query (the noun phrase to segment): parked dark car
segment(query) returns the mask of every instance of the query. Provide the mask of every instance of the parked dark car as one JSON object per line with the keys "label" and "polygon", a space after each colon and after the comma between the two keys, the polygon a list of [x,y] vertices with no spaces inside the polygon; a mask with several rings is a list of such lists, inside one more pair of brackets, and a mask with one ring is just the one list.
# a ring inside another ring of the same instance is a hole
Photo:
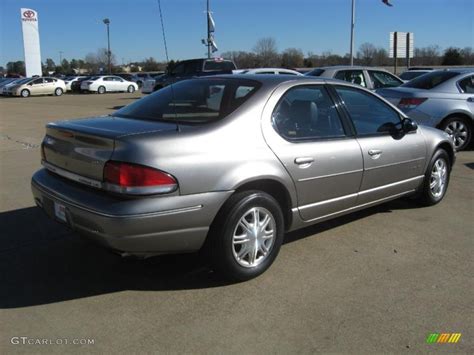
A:
{"label": "parked dark car", "polygon": [[81,85],[82,81],[88,80],[92,77],[90,76],[86,76],[72,82],[71,85],[71,92],[81,93]]}
{"label": "parked dark car", "polygon": [[224,74],[232,74],[233,70],[237,69],[233,61],[220,58],[213,58],[209,59],[205,58],[203,59],[195,59],[180,61],[170,70],[165,74],[156,79],[153,91],[158,90],[171,84],[179,81],[195,77]]}

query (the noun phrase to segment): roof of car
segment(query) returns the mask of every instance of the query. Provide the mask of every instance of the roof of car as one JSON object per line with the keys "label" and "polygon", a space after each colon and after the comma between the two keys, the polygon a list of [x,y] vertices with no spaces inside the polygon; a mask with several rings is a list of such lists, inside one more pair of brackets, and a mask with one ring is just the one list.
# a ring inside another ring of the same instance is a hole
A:
{"label": "roof of car", "polygon": [[311,70],[320,69],[327,70],[331,69],[336,70],[352,70],[356,69],[363,70],[378,70],[387,71],[387,70],[381,67],[361,66],[337,65],[339,66],[329,66],[314,68]]}
{"label": "roof of car", "polygon": [[273,85],[277,85],[284,82],[295,81],[295,80],[304,81],[311,83],[324,83],[328,82],[341,83],[347,83],[340,80],[329,78],[312,77],[304,76],[289,75],[285,74],[277,75],[270,75],[248,74],[224,74],[220,75],[217,75],[201,77],[202,78],[226,78],[231,79],[254,80],[266,84]]}

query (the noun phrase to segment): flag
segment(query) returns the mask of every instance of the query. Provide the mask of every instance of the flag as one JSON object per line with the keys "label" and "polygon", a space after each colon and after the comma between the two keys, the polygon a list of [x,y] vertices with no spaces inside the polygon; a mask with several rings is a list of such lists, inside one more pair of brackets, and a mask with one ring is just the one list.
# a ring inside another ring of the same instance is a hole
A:
{"label": "flag", "polygon": [[211,12],[208,12],[208,26],[209,32],[215,32],[215,23],[212,17]]}
{"label": "flag", "polygon": [[388,6],[392,7],[394,5],[390,3],[390,0],[382,0],[382,2]]}
{"label": "flag", "polygon": [[217,45],[213,37],[211,37],[210,40],[211,49],[213,53],[218,51]]}

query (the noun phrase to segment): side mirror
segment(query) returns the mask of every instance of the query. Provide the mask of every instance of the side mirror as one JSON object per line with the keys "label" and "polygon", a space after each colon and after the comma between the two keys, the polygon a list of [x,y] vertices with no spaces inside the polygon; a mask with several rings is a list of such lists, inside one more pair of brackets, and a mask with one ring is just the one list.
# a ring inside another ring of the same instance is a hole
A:
{"label": "side mirror", "polygon": [[402,128],[403,132],[407,133],[409,132],[416,131],[418,127],[417,123],[411,119],[409,118],[405,118],[402,122]]}

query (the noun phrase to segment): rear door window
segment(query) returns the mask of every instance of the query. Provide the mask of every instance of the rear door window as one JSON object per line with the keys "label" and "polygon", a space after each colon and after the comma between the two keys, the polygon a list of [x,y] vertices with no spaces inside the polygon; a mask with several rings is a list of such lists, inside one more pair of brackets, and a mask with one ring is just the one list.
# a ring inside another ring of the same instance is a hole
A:
{"label": "rear door window", "polygon": [[404,87],[408,87],[412,88],[429,90],[460,74],[459,72],[449,71],[434,71],[436,72],[429,73],[421,76],[414,79],[409,82],[402,85]]}
{"label": "rear door window", "polygon": [[472,75],[460,81],[459,82],[458,84],[460,88],[463,93],[470,93],[468,94],[474,93],[474,75]]}
{"label": "rear door window", "polygon": [[336,79],[342,80],[365,87],[367,87],[367,85],[365,81],[364,75],[362,70],[341,70],[343,71],[338,71],[334,77]]}

